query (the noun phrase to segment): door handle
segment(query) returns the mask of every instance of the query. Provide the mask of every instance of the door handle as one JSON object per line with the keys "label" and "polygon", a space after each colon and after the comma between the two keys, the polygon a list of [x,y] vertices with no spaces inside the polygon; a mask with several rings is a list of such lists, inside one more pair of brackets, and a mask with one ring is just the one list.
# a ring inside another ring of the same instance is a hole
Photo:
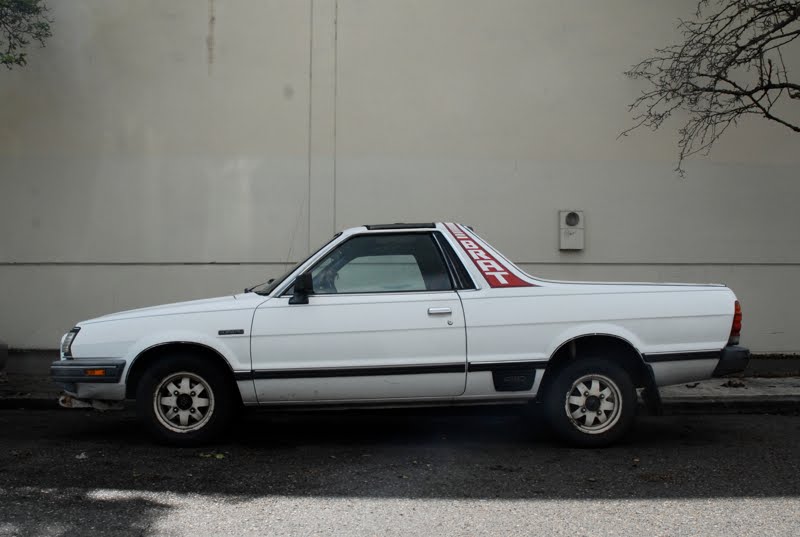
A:
{"label": "door handle", "polygon": [[448,315],[452,313],[452,312],[451,308],[447,307],[431,307],[429,308],[428,309],[428,314],[431,315]]}

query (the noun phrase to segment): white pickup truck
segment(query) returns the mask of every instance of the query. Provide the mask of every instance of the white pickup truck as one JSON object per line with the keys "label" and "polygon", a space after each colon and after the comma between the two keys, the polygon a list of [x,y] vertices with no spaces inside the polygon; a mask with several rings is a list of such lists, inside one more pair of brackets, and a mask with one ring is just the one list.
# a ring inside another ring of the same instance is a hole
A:
{"label": "white pickup truck", "polygon": [[141,418],[158,440],[183,445],[206,442],[218,436],[241,406],[338,407],[541,402],[552,428],[569,443],[582,446],[604,446],[621,437],[634,422],[638,387],[649,406],[659,408],[658,386],[694,381],[743,370],[749,359],[748,350],[738,345],[742,314],[733,291],[722,285],[596,283],[549,281],[529,276],[479,237],[470,227],[451,223],[363,225],[344,231],[283,276],[239,294],[121,312],[81,322],[61,339],[61,359],[50,366],[53,379],[65,387],[62,405],[102,404],[134,398]]}

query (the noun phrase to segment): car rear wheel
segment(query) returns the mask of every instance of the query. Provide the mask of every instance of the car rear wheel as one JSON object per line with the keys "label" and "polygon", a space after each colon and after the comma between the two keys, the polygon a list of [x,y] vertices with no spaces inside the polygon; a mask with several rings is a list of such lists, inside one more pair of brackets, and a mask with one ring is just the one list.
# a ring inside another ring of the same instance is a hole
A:
{"label": "car rear wheel", "polygon": [[551,426],[562,439],[578,447],[602,447],[613,443],[626,434],[631,427],[635,417],[636,391],[630,375],[625,369],[603,358],[589,358],[576,361],[557,371],[545,394],[546,413]]}
{"label": "car rear wheel", "polygon": [[175,445],[189,446],[207,443],[220,435],[230,422],[234,408],[234,397],[230,385],[225,378],[225,372],[215,364],[189,354],[181,354],[164,358],[145,372],[139,384],[136,400],[138,414],[153,436],[159,441]]}

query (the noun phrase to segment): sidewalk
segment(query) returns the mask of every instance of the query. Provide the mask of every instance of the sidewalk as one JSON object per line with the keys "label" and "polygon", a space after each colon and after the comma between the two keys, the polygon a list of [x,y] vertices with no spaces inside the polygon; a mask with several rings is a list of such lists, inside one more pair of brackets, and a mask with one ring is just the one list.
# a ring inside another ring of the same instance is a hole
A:
{"label": "sidewalk", "polygon": [[752,377],[734,378],[718,378],[692,383],[663,387],[660,391],[665,413],[671,414],[682,413],[773,413],[800,412],[800,376],[776,378]]}
{"label": "sidewalk", "polygon": [[[663,387],[660,391],[665,413],[729,413],[733,412],[770,413],[800,412],[800,356],[776,358],[753,357],[747,370],[741,377],[712,379],[700,382]],[[56,351],[18,351],[9,353],[6,369],[7,378],[0,380],[0,408],[51,408],[57,406],[57,399],[62,390],[49,379],[49,365],[59,357]]]}
{"label": "sidewalk", "polygon": [[50,380],[49,369],[51,363],[59,359],[58,351],[9,351],[5,372],[0,378],[0,408],[17,407],[28,401],[31,407],[52,407],[57,406],[57,399],[62,389]]}

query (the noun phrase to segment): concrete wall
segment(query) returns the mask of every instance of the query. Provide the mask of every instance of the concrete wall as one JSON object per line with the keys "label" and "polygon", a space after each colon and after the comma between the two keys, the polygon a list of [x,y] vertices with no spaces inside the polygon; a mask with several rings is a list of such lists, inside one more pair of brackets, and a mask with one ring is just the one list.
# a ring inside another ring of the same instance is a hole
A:
{"label": "concrete wall", "polygon": [[[277,274],[341,228],[362,223],[443,219],[466,222],[533,274],[568,279],[687,281],[721,281],[734,287],[745,310],[745,343],[762,352],[800,352],[799,334],[800,214],[794,208],[800,189],[796,134],[756,120],[729,131],[710,157],[689,162],[687,180],[675,177],[675,130],[615,139],[631,123],[625,107],[641,89],[621,72],[656,47],[675,39],[673,21],[692,12],[694,2],[520,0],[515,1],[217,0],[146,1],[79,0],[53,4],[56,33],[46,48],[32,53],[29,68],[0,74],[0,189],[0,336],[15,347],[55,347],[60,335],[80,319],[125,308],[232,292]],[[586,250],[570,253],[558,251],[558,208],[585,210]],[[788,60],[797,66],[800,52]]]}

